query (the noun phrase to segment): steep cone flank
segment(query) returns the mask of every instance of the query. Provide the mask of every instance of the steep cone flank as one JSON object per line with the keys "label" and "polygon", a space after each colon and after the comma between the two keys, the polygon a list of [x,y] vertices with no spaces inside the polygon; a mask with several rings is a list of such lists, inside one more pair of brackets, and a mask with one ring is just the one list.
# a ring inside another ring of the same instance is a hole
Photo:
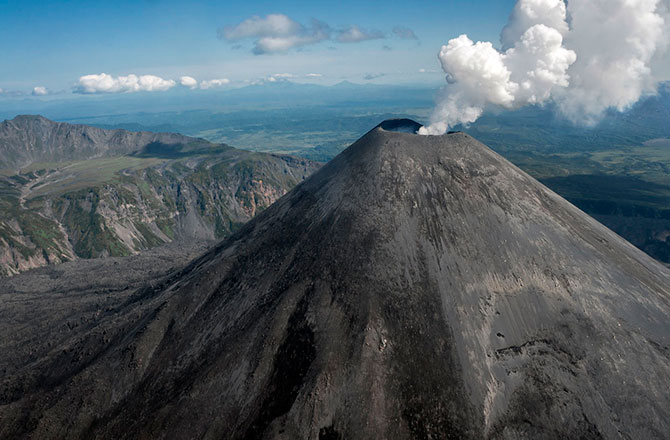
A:
{"label": "steep cone flank", "polygon": [[3,378],[0,412],[2,437],[133,438],[308,438],[317,439],[382,438],[527,439],[552,438],[666,438],[670,429],[670,273],[660,265],[467,135],[418,136],[377,127],[227,240],[161,285],[139,291],[113,310],[103,310],[62,337],[56,330],[49,336],[59,343],[18,356]]}

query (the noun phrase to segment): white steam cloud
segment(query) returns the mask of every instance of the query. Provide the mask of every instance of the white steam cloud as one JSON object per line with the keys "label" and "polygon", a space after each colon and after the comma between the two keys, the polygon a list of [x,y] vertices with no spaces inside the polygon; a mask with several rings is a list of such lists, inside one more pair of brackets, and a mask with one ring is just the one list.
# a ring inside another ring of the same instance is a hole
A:
{"label": "white steam cloud", "polygon": [[607,108],[614,108],[622,112],[634,104],[644,94],[655,93],[657,85],[650,67],[653,56],[665,51],[668,41],[670,18],[667,13],[667,4],[659,0],[570,0],[568,10],[571,17],[571,28],[566,37],[566,43],[576,48],[580,58],[570,70],[571,87],[557,99],[562,112],[574,121],[583,120],[591,124],[597,122]]}
{"label": "white steam cloud", "polygon": [[110,93],[126,93],[144,91],[165,91],[170,89],[176,85],[175,80],[168,80],[152,75],[143,75],[139,76],[132,74],[125,76],[114,77],[104,73],[98,74],[86,75],[79,78],[78,83],[74,90],[75,93],[89,94]]}
{"label": "white steam cloud", "polygon": [[563,0],[522,0],[517,2],[509,18],[508,24],[504,28],[501,34],[501,40],[503,51],[513,47],[525,32],[534,25],[542,24],[558,31],[561,35],[565,35],[569,29],[566,19],[566,6]]}
{"label": "white steam cloud", "polygon": [[654,93],[656,85],[650,67],[652,59],[665,49],[668,28],[667,9],[661,0],[570,0],[567,4],[562,0],[518,0],[501,35],[502,51],[497,50],[490,42],[473,42],[465,34],[453,39],[441,49],[438,56],[449,85],[444,89],[432,116],[430,125],[421,129],[420,134],[443,134],[450,126],[472,123],[480,117],[487,105],[495,105],[510,109],[553,101],[563,114],[575,122],[589,124],[597,122],[608,108],[627,109],[646,93]]}

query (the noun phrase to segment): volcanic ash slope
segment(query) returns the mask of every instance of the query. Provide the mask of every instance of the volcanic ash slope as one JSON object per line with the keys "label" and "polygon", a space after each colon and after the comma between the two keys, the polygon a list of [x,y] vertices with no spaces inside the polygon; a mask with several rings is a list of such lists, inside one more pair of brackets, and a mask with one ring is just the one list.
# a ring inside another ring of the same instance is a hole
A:
{"label": "volcanic ash slope", "polygon": [[245,226],[241,231],[162,283],[140,290],[113,310],[102,310],[56,346],[22,353],[12,366],[0,364],[3,377],[0,398],[1,438],[310,438],[314,439],[445,438],[464,439],[669,438],[670,423],[670,274],[668,270],[466,134],[456,133],[437,137],[398,132],[396,122],[381,124]]}

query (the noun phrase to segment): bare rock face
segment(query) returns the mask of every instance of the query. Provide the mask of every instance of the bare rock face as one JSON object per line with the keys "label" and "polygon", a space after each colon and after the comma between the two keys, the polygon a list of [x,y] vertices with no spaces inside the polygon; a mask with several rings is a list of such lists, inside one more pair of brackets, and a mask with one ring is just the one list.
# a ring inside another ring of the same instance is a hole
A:
{"label": "bare rock face", "polygon": [[[457,439],[668,438],[670,420],[670,271],[462,132],[437,137],[387,130],[377,127],[226,240],[183,269],[129,295],[122,303],[102,309],[50,345],[48,331],[41,329],[42,344],[0,360],[0,438],[315,438],[452,438]],[[13,316],[0,335],[0,339],[23,337],[26,345],[31,340],[13,329],[33,325]],[[53,307],[54,301],[77,301],[75,296],[53,299],[31,299],[34,308]]]}
{"label": "bare rock face", "polygon": [[89,126],[55,122],[38,115],[20,115],[13,119],[0,122],[0,169],[18,169],[36,162],[57,162],[123,155],[137,152],[148,145],[176,146],[185,147],[199,140],[177,134],[169,133],[132,132],[124,130],[107,130]]}
{"label": "bare rock face", "polygon": [[289,156],[250,152],[172,133],[129,132],[54,122],[40,116],[18,116],[12,120],[0,123],[0,277],[41,266],[79,259],[129,255],[173,241],[208,240],[226,238],[242,224],[267,207],[319,167],[318,163]]}

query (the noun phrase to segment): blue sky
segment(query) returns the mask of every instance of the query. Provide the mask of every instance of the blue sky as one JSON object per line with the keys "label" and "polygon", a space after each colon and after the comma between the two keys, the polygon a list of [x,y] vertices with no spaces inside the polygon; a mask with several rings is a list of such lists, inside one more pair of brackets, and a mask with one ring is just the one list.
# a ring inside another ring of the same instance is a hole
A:
{"label": "blue sky", "polygon": [[[51,2],[23,0],[0,2],[0,90],[30,94],[35,87],[45,87],[50,94],[71,94],[81,76],[106,73],[114,77],[130,75],[152,75],[179,83],[179,77],[190,76],[199,81],[224,78],[230,81],[229,86],[241,85],[280,73],[296,81],[330,84],[344,80],[383,83],[443,83],[443,78],[436,55],[441,45],[465,32],[473,39],[496,41],[514,5],[514,0],[426,1],[346,1],[334,2],[306,1],[212,1],[204,2],[162,1],[71,1]],[[330,30],[329,38],[276,53],[254,54],[252,50],[261,36],[227,39],[216,37],[219,29],[231,29],[254,16],[265,17],[269,14],[281,14],[303,27],[300,35],[311,32],[311,19],[321,20]],[[346,43],[338,41],[343,32],[352,30],[352,25],[363,41]],[[412,31],[418,39],[398,37],[392,30],[397,27]],[[364,36],[381,38],[365,40]]]}

